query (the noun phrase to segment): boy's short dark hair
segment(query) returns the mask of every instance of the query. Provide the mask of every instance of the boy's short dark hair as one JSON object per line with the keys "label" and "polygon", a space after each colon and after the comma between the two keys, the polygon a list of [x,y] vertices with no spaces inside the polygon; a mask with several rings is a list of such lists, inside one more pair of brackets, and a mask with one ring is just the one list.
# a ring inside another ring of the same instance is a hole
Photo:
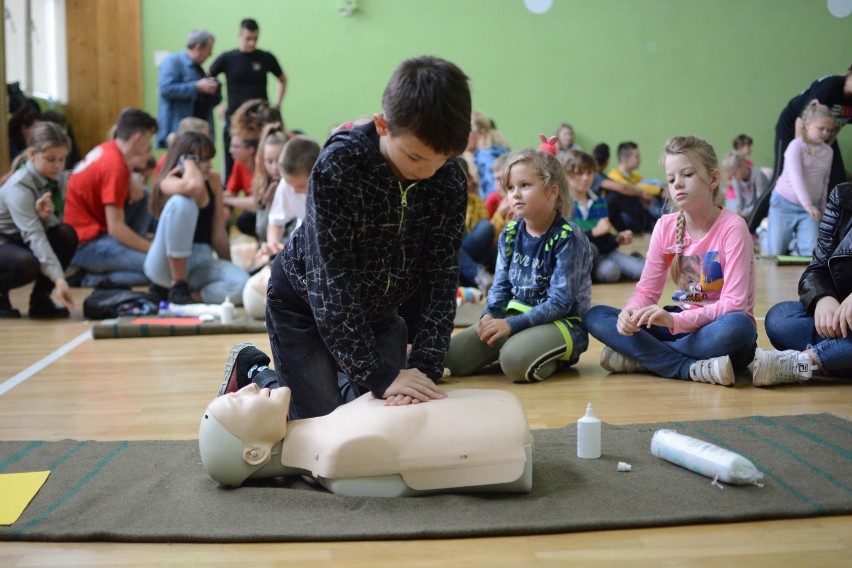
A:
{"label": "boy's short dark hair", "polygon": [[638,149],[638,145],[631,141],[627,141],[619,144],[617,150],[617,157],[619,161],[630,155],[634,150]]}
{"label": "boy's short dark hair", "polygon": [[733,149],[738,150],[746,146],[753,146],[753,139],[749,136],[745,134],[739,134],[733,141]]}
{"label": "boy's short dark hair", "polygon": [[385,89],[382,98],[382,108],[390,133],[396,135],[402,132],[409,132],[439,154],[460,155],[466,148],[471,128],[471,96],[467,76],[461,69],[451,62],[433,56],[423,56],[403,61],[394,72]]}
{"label": "boy's short dark hair", "polygon": [[259,26],[256,20],[249,18],[245,18],[240,23],[240,29],[244,29],[251,32],[259,31]]}
{"label": "boy's short dark hair", "polygon": [[115,139],[127,141],[138,132],[151,134],[158,130],[158,124],[156,119],[144,111],[134,108],[125,108],[120,114],[117,120],[114,136]]}
{"label": "boy's short dark hair", "polygon": [[605,143],[599,143],[594,147],[592,151],[592,155],[597,163],[599,167],[603,167],[609,160],[611,155],[609,146]]}
{"label": "boy's short dark hair", "polygon": [[280,155],[278,163],[279,169],[286,175],[291,176],[305,174],[309,174],[318,158],[320,151],[320,147],[316,141],[304,135],[296,135],[285,143]]}

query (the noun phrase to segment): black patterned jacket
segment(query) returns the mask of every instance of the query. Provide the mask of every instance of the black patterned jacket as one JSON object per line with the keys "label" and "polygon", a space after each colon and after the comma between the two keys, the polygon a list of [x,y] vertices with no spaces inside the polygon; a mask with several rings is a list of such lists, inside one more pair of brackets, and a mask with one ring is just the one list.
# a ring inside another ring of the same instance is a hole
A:
{"label": "black patterned jacket", "polygon": [[837,185],[830,195],[819,228],[819,236],[813,259],[801,277],[799,283],[799,292],[800,300],[809,314],[813,315],[817,300],[826,295],[831,296],[841,302],[852,293],[852,183],[848,182]]}
{"label": "black patterned jacket", "polygon": [[310,176],[305,221],[292,235],[280,258],[291,286],[309,303],[319,331],[344,374],[381,396],[400,371],[382,363],[370,324],[396,312],[401,303],[420,290],[423,301],[414,344],[408,360],[409,368],[417,368],[437,383],[441,376],[454,320],[459,258],[467,201],[465,173],[452,159],[431,178],[417,182],[399,182],[379,151],[379,137],[372,122],[329,137]]}

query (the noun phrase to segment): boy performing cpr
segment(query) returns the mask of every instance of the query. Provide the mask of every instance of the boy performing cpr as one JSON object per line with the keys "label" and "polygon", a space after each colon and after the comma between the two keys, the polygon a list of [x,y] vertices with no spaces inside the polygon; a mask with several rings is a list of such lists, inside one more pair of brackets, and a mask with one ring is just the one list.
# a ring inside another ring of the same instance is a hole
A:
{"label": "boy performing cpr", "polygon": [[[382,96],[382,114],[374,114],[372,122],[333,134],[326,143],[310,177],[305,219],[273,263],[267,296],[267,323],[276,371],[266,368],[269,358],[248,343],[233,347],[219,394],[235,391],[251,382],[270,388],[286,386],[292,390],[290,420],[326,415],[345,402],[369,391],[389,405],[418,403],[446,397],[435,384],[440,379],[453,325],[459,254],[467,202],[465,175],[456,160],[449,159],[464,152],[470,131],[471,99],[467,76],[455,65],[439,58],[425,56],[404,61],[393,74]],[[417,292],[422,299],[412,351],[406,358],[406,322],[398,315],[398,306]]]}

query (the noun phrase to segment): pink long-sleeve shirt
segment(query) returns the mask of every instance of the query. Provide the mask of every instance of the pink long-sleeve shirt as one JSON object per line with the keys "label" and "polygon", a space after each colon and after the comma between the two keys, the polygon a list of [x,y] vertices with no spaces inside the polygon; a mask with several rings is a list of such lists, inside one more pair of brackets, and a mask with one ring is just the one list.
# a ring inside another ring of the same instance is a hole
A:
{"label": "pink long-sleeve shirt", "polygon": [[[685,228],[684,235],[681,282],[676,282],[677,289],[672,298],[684,311],[672,314],[674,322],[672,333],[693,332],[728,312],[744,312],[754,321],[753,311],[755,299],[753,243],[745,221],[740,216],[723,209],[707,234],[699,239],[693,238]],[[666,282],[671,264],[675,256],[677,213],[671,213],[658,220],[653,231],[642,276],[625,307],[635,309],[657,304]]]}
{"label": "pink long-sleeve shirt", "polygon": [[784,154],[784,166],[775,188],[780,196],[803,207],[812,205],[821,211],[824,210],[827,199],[829,178],[833,156],[832,148],[825,143],[815,144],[807,144],[800,138],[795,138],[788,146]]}

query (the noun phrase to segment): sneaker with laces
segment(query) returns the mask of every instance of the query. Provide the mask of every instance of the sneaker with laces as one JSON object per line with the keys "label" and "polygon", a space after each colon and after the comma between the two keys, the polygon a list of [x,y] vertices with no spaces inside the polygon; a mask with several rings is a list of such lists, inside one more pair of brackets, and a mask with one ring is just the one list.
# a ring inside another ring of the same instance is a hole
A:
{"label": "sneaker with laces", "polygon": [[236,345],[232,348],[226,363],[223,379],[218,392],[218,396],[237,391],[250,383],[252,375],[259,370],[267,367],[271,359],[251,343],[244,342]]}
{"label": "sneaker with laces", "polygon": [[168,301],[173,304],[183,304],[181,305],[197,303],[196,301],[192,296],[188,285],[186,281],[179,280],[174,283],[168,292]]}
{"label": "sneaker with laces", "polygon": [[608,346],[604,346],[601,352],[600,366],[611,373],[630,373],[641,372],[645,370],[639,362],[629,357],[624,355]]}
{"label": "sneaker with laces", "polygon": [[812,365],[807,354],[802,360],[798,359],[803,352],[792,350],[779,351],[775,350],[765,350],[757,348],[753,368],[753,385],[757,387],[770,386],[780,384],[799,382],[810,378]]}
{"label": "sneaker with laces", "polygon": [[692,381],[723,385],[724,386],[733,386],[735,382],[735,374],[729,356],[722,356],[704,360],[699,360],[692,364],[689,370],[689,376]]}

